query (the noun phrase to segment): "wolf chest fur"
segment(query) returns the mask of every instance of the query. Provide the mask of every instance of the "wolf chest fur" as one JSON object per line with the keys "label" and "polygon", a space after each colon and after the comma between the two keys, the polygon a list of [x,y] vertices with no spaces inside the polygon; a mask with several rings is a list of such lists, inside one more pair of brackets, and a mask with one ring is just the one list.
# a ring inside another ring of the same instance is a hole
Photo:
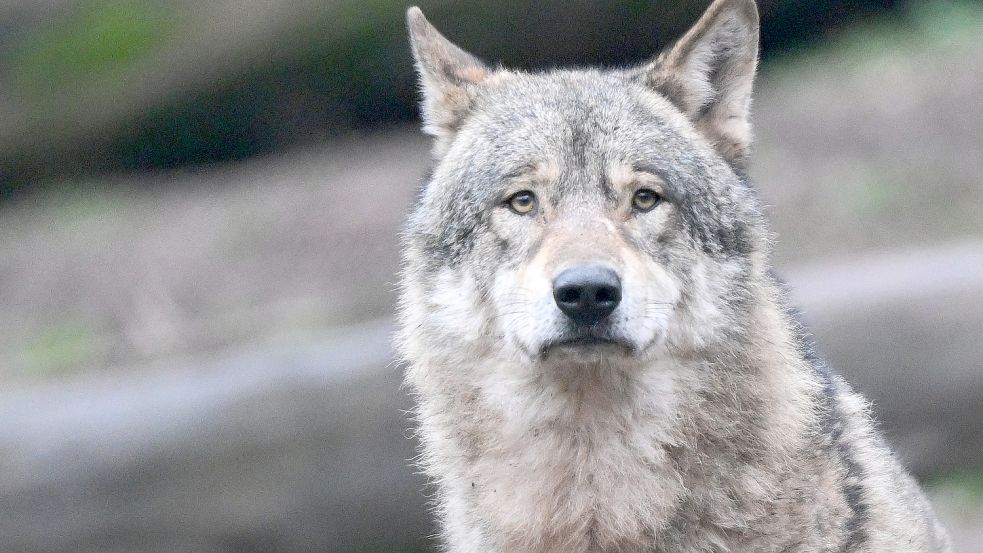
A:
{"label": "wolf chest fur", "polygon": [[398,343],[407,367],[406,380],[417,400],[415,415],[422,447],[420,465],[434,482],[436,510],[446,551],[457,553],[848,552],[948,551],[947,541],[921,491],[877,435],[863,400],[814,356],[808,338],[791,315],[783,290],[770,271],[770,234],[745,170],[750,137],[749,108],[757,60],[758,14],[752,0],[717,0],[674,46],[642,66],[616,70],[557,70],[532,74],[488,66],[442,37],[415,7],[408,11],[408,29],[422,84],[425,131],[433,136],[435,164],[406,227]]}

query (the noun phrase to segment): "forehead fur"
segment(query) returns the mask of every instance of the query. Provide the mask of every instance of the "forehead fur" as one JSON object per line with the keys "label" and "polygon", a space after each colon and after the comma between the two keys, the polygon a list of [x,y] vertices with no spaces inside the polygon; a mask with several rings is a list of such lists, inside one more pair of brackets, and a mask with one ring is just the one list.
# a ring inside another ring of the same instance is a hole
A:
{"label": "forehead fur", "polygon": [[[587,70],[577,71],[566,70],[539,74],[505,73],[492,85],[484,87],[473,101],[471,112],[462,124],[455,154],[467,153],[467,145],[478,142],[488,145],[496,157],[508,162],[518,158],[539,155],[570,165],[584,162],[601,153],[613,158],[632,155],[650,157],[682,140],[691,154],[696,147],[707,157],[713,157],[710,149],[695,131],[687,118],[669,101],[624,72]],[[539,159],[522,161],[533,164]]]}
{"label": "forehead fur", "polygon": [[565,70],[539,74],[500,72],[493,85],[482,88],[449,148],[434,170],[433,183],[440,188],[456,185],[488,188],[492,182],[501,182],[527,167],[536,167],[548,162],[569,189],[588,185],[592,179],[609,172],[613,165],[631,168],[641,166],[654,170],[668,182],[682,184],[687,180],[736,180],[731,167],[715,153],[690,122],[672,103],[637,80],[629,72],[588,70],[578,71]]}

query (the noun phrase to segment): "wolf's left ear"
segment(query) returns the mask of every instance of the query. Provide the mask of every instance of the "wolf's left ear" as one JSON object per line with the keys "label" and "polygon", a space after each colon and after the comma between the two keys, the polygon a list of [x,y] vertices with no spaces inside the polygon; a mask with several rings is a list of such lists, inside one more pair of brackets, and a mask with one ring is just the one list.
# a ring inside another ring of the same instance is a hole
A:
{"label": "wolf's left ear", "polygon": [[420,77],[423,95],[422,112],[424,123],[424,131],[436,137],[439,143],[450,139],[469,110],[479,85],[491,75],[491,71],[475,57],[453,44],[431,25],[418,7],[411,7],[407,12],[407,23],[412,50]]}
{"label": "wolf's left ear", "polygon": [[757,64],[759,32],[759,14],[754,0],[715,0],[696,24],[673,47],[662,54],[645,69],[648,84],[667,97],[685,113],[726,159],[743,168],[751,140],[750,111],[751,93]]}

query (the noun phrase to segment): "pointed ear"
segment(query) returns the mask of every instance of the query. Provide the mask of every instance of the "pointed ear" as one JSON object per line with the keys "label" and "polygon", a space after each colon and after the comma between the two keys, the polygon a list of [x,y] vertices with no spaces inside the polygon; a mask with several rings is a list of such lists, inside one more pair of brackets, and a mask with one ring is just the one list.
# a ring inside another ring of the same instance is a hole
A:
{"label": "pointed ear", "polygon": [[479,85],[491,75],[490,70],[478,59],[450,42],[428,22],[419,8],[414,6],[407,11],[407,23],[411,45],[422,87],[422,114],[424,122],[424,131],[438,138],[438,141],[450,141],[470,107]]}
{"label": "pointed ear", "polygon": [[685,113],[725,158],[739,167],[743,167],[751,140],[750,115],[751,92],[757,64],[759,32],[759,18],[755,0],[715,0],[696,24],[670,49],[662,54],[645,69],[648,84],[667,97]]}

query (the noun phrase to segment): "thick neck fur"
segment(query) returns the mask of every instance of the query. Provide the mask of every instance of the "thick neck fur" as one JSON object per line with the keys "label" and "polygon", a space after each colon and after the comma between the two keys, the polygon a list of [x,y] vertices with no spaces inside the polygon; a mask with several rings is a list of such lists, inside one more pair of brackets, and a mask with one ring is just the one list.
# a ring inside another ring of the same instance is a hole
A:
{"label": "thick neck fur", "polygon": [[422,356],[423,352],[449,349],[446,343],[437,349],[413,340],[427,340],[420,331],[405,344],[411,363],[407,379],[419,398],[418,418],[424,445],[422,465],[437,484],[447,542],[474,545],[472,549],[456,547],[454,551],[582,552],[676,550],[727,551],[736,541],[753,543],[755,534],[796,514],[774,515],[794,488],[807,495],[793,480],[800,477],[801,453],[815,437],[820,418],[821,383],[800,353],[783,308],[762,298],[781,296],[768,289],[750,306],[751,332],[727,349],[711,346],[684,353],[668,351],[638,367],[618,362],[538,367],[496,357],[494,347],[466,356]]}

